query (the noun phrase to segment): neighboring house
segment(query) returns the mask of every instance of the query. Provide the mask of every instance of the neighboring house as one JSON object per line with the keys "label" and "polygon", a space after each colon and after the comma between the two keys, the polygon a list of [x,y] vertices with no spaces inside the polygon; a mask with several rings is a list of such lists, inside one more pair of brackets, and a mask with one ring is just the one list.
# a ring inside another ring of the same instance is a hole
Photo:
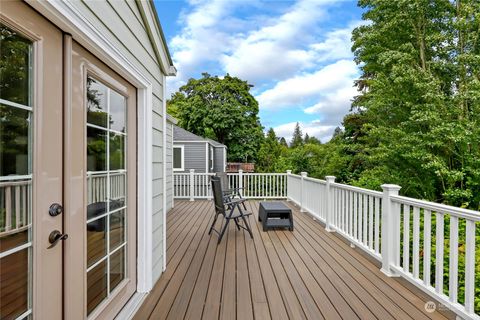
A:
{"label": "neighboring house", "polygon": [[2,73],[0,87],[1,146],[0,155],[0,319],[98,319],[129,318],[166,268],[166,212],[172,205],[172,128],[174,121],[167,121],[165,89],[166,77],[176,73],[169,54],[153,1],[1,1],[0,17]]}
{"label": "neighboring house", "polygon": [[177,126],[173,126],[173,159],[174,163],[173,167],[173,171],[178,172],[189,172],[190,169],[194,169],[197,173],[220,172],[225,172],[227,152],[227,147],[220,143],[211,139],[201,137]]}

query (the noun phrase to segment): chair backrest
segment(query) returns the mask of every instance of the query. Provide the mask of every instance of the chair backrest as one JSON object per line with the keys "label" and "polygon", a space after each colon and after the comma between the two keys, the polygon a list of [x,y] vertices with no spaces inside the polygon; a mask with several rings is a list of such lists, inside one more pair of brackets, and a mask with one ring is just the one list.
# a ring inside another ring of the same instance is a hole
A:
{"label": "chair backrest", "polygon": [[230,189],[228,177],[227,173],[223,172],[219,172],[215,175],[219,178],[220,178],[222,190],[225,191],[229,189]]}
{"label": "chair backrest", "polygon": [[225,208],[223,198],[223,193],[222,189],[221,180],[219,177],[212,177],[211,180],[211,184],[215,207],[216,212],[225,215]]}

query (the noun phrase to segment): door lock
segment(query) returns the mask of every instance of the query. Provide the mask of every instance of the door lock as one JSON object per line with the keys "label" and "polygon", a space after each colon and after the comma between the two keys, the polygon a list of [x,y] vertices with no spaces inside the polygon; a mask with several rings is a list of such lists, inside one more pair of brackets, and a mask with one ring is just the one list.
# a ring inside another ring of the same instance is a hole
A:
{"label": "door lock", "polygon": [[49,212],[50,216],[54,217],[55,216],[59,215],[59,214],[63,213],[63,208],[60,204],[56,203],[53,203],[49,208]]}
{"label": "door lock", "polygon": [[54,247],[61,241],[68,239],[68,234],[63,234],[59,231],[57,230],[55,230],[51,232],[49,236],[49,241],[51,245],[48,247],[49,249]]}

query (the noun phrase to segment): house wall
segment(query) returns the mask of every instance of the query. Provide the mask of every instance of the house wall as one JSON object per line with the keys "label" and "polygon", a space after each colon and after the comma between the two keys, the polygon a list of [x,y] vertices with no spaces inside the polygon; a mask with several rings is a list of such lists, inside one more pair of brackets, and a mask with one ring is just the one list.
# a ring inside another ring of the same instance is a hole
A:
{"label": "house wall", "polygon": [[167,212],[173,208],[173,151],[173,123],[167,120],[167,132],[166,130],[167,138],[167,143],[166,147],[167,157],[167,165],[166,186],[167,184],[166,192],[167,196],[166,209]]}
{"label": "house wall", "polygon": [[124,1],[72,1],[71,4],[105,37],[138,69],[149,79],[153,86],[152,100],[153,110],[152,114],[153,132],[152,158],[153,162],[152,173],[153,196],[152,203],[152,214],[153,246],[152,269],[154,282],[159,278],[163,268],[163,223],[164,219],[163,196],[164,191],[163,184],[163,136],[164,132],[163,123],[163,73],[154,52],[139,10],[134,0]]}
{"label": "house wall", "polygon": [[214,151],[214,172],[225,172],[224,159],[224,154],[226,149],[222,147],[216,147]]}
{"label": "house wall", "polygon": [[185,160],[184,165],[184,171],[174,171],[177,172],[189,172],[190,169],[195,169],[195,172],[201,173],[205,173],[207,164],[206,165],[207,158],[206,149],[206,142],[175,142],[174,145],[184,145],[184,156]]}

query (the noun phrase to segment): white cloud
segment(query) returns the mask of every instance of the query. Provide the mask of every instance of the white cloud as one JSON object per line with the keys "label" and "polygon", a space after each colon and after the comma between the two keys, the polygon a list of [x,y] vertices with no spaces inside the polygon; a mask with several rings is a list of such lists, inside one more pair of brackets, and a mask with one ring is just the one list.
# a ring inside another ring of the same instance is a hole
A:
{"label": "white cloud", "polygon": [[308,114],[314,114],[319,116],[322,118],[322,122],[326,124],[336,125],[340,125],[343,118],[350,110],[351,105],[351,101],[354,96],[358,94],[357,90],[352,83],[346,83],[344,86],[333,92],[328,94],[321,98],[319,102],[312,106],[304,109],[304,112]]}
{"label": "white cloud", "polygon": [[305,73],[277,83],[273,88],[265,91],[256,97],[259,102],[260,108],[270,109],[270,110],[294,106],[303,105],[312,99],[319,99],[323,96],[329,93],[334,92],[347,85],[351,86],[358,73],[357,67],[353,61],[345,60],[340,60],[321,69],[312,73]]}
{"label": "white cloud", "polygon": [[313,30],[325,13],[323,8],[329,1],[299,1],[284,14],[260,28],[249,33],[247,37],[238,37],[235,41],[235,50],[230,54],[224,55],[223,59],[224,69],[231,74],[255,83],[265,80],[283,79],[304,68],[311,66],[314,58],[314,52],[307,46],[312,40]]}
{"label": "white cloud", "polygon": [[[360,22],[346,22],[344,28],[332,29],[325,28],[322,22],[330,16],[330,4],[342,0],[298,0],[292,4],[283,3],[272,10],[271,3],[252,0],[189,0],[189,6],[181,15],[179,22],[182,26],[181,32],[173,38],[169,45],[178,73],[177,77],[167,79],[168,95],[175,91],[191,77],[199,77],[201,72],[207,71],[220,75],[227,72],[255,84],[254,92],[262,110],[275,111],[283,109],[295,118],[294,110],[302,110],[320,120],[302,123],[305,132],[322,140],[328,140],[334,128],[340,124],[343,117],[349,110],[351,100],[356,93],[352,81],[359,76],[351,51],[351,32]],[[296,123],[292,122],[277,127],[285,136],[290,137]],[[268,8],[269,15],[241,14],[237,12],[257,12],[251,7]]]}
{"label": "white cloud", "polygon": [[180,33],[171,40],[169,45],[178,73],[174,79],[169,79],[168,92],[173,92],[190,78],[212,66],[258,85],[263,81],[282,80],[306,68],[310,68],[330,55],[328,45],[346,37],[341,30],[334,34],[327,33],[325,46],[316,42],[322,35],[318,26],[326,14],[326,7],[339,0],[299,0],[285,10],[278,16],[249,16],[240,18],[235,16],[236,9],[243,7],[253,7],[263,5],[251,0],[236,1],[214,0],[191,0],[189,9],[181,14],[179,22],[183,26]]}
{"label": "white cloud", "polygon": [[[312,137],[315,137],[319,139],[323,142],[327,142],[331,137],[336,126],[327,125],[323,124],[320,120],[315,120],[311,122],[299,122],[299,125],[302,131],[303,135],[307,134]],[[295,127],[297,122],[292,122],[284,124],[274,127],[275,132],[278,137],[284,137],[289,144],[291,140],[293,133]]]}

